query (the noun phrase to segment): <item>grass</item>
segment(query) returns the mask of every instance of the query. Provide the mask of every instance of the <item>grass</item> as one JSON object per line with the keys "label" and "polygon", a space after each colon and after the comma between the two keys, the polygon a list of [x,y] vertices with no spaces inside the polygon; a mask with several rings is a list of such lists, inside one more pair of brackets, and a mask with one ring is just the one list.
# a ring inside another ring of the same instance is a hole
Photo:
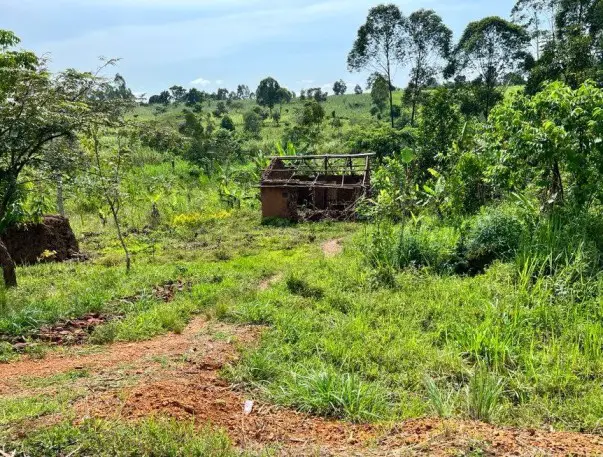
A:
{"label": "grass", "polygon": [[127,423],[89,420],[78,426],[65,422],[34,433],[21,442],[15,442],[7,447],[16,450],[16,455],[32,457],[54,455],[113,457],[117,455],[125,457],[203,457],[207,456],[226,457],[270,455],[267,453],[244,453],[236,450],[225,433],[208,427],[200,430],[196,429],[192,423],[173,421],[159,418],[146,420],[135,423]]}
{"label": "grass", "polygon": [[[134,168],[125,181],[133,200],[123,208],[127,242],[133,254],[133,269],[127,276],[111,224],[104,227],[95,211],[81,209],[74,198],[67,205],[82,249],[92,255],[86,263],[44,264],[19,269],[20,288],[0,293],[0,334],[31,337],[39,327],[95,311],[121,317],[94,330],[91,343],[146,340],[168,332],[180,333],[195,315],[236,323],[267,326],[257,347],[243,351],[241,362],[224,370],[226,377],[269,401],[314,414],[358,422],[390,421],[433,414],[532,427],[551,424],[558,428],[599,432],[603,409],[603,331],[600,326],[603,279],[597,272],[597,240],[580,240],[560,231],[561,222],[543,223],[532,229],[533,237],[502,244],[497,241],[518,230],[499,231],[499,220],[491,218],[466,230],[426,218],[405,227],[344,223],[262,225],[256,200],[247,201],[242,209],[229,208],[219,199],[215,183],[194,174],[192,167],[177,159],[174,171],[169,163],[145,163]],[[14,448],[24,455],[113,455],[117,449],[140,450],[140,455],[236,455],[222,433],[207,429],[198,435],[187,425],[151,419],[137,424],[90,422],[77,426],[64,423],[13,440]],[[0,397],[0,420],[5,426],[69,409],[70,399],[31,397]],[[471,252],[502,254],[474,275],[457,275],[456,267],[467,253],[462,248],[469,233]],[[29,388],[74,387],[82,374],[71,372],[44,380],[23,380]],[[176,279],[191,285],[167,304],[153,296],[153,287]],[[322,241],[345,238],[346,249],[341,255],[328,259],[319,251]],[[0,343],[0,364],[18,357],[9,345]],[[148,226],[153,198],[162,220],[153,231]],[[265,144],[281,136],[283,127],[266,125]],[[327,101],[345,116],[349,97]],[[277,275],[283,278],[260,291],[259,283]],[[176,121],[181,114],[174,108],[159,116]],[[148,115],[148,108],[140,108],[140,115]]]}
{"label": "grass", "polygon": [[[148,339],[165,332],[180,332],[193,315],[201,313],[215,319],[269,326],[258,347],[244,353],[241,363],[226,370],[229,378],[261,393],[268,400],[316,414],[356,421],[394,420],[434,413],[443,416],[459,416],[510,424],[536,426],[547,422],[566,429],[598,430],[603,408],[601,384],[603,335],[598,326],[601,282],[584,279],[588,293],[560,269],[555,277],[533,276],[534,269],[521,270],[513,263],[496,262],[483,274],[462,277],[430,266],[392,269],[394,283],[387,287],[374,281],[372,262],[367,263],[365,245],[368,235],[361,224],[303,224],[286,227],[263,226],[253,212],[241,210],[205,229],[206,247],[191,249],[197,241],[185,241],[177,234],[159,233],[157,255],[135,254],[134,271],[127,277],[121,265],[107,265],[102,260],[111,254],[109,233],[96,238],[104,253],[87,264],[40,265],[20,270],[22,288],[9,292],[11,309],[0,318],[2,328],[15,332],[31,330],[44,323],[94,310],[123,314],[124,318],[96,329],[92,340],[97,343]],[[192,284],[168,305],[152,297],[151,286],[179,278]],[[321,241],[347,235],[347,248],[342,255],[326,260],[319,249]],[[457,234],[445,230],[438,234],[425,227],[418,232],[418,240],[438,240],[444,247],[456,243]],[[258,290],[261,281],[278,273],[284,278],[264,290]],[[229,259],[216,259],[217,249],[229,251]],[[130,241],[141,242],[141,235],[131,233]]]}

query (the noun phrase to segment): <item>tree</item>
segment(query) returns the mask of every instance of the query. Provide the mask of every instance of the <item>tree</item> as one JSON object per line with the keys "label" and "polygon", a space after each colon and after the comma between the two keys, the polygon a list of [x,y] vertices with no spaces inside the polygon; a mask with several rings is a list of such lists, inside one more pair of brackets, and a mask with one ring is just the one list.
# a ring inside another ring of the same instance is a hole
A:
{"label": "tree", "polygon": [[[45,158],[47,147],[55,140],[72,137],[92,125],[115,125],[121,121],[125,108],[131,104],[131,100],[111,99],[105,96],[107,81],[90,72],[81,73],[71,69],[53,76],[46,68],[46,59],[37,57],[33,52],[13,50],[20,40],[12,33],[0,30],[0,235],[11,224],[15,222],[25,189],[20,179],[24,172],[39,169]],[[0,240],[0,261],[6,286],[11,287],[17,284],[13,261],[4,245]],[[75,149],[63,148],[65,154]],[[102,68],[115,62],[108,60]]]}
{"label": "tree", "polygon": [[204,97],[204,93],[195,88],[191,88],[183,98],[183,100],[186,104],[188,106],[193,106],[203,102]]}
{"label": "tree", "polygon": [[448,154],[454,142],[459,139],[461,127],[461,115],[452,90],[445,88],[438,88],[433,91],[426,100],[418,130],[418,153],[417,168],[421,179],[427,177],[428,169],[440,166],[440,171],[446,171]]}
{"label": "tree", "polygon": [[[386,79],[382,76],[378,76],[375,80],[372,85],[371,92],[371,98],[375,107],[382,113],[386,106],[390,92],[388,87],[388,83]],[[390,114],[393,116],[393,106]]]}
{"label": "tree", "polygon": [[328,96],[328,92],[323,92],[321,88],[312,88],[307,90],[306,95],[308,99],[313,99],[318,102],[324,102],[327,100]]}
{"label": "tree", "polygon": [[441,18],[432,10],[420,9],[410,15],[404,23],[405,33],[403,44],[412,65],[408,90],[412,107],[411,116],[411,125],[415,125],[416,109],[421,93],[428,83],[430,78],[439,71],[436,65],[436,59],[445,59],[449,56],[452,32],[443,22]]}
{"label": "tree", "polygon": [[279,103],[281,93],[280,91],[281,87],[275,79],[268,77],[261,81],[256,91],[256,100],[258,105],[266,107],[267,105],[272,115],[272,110],[277,103]]}
{"label": "tree", "polygon": [[363,91],[362,87],[358,84],[355,85],[354,91],[356,95],[359,95],[363,93]]}
{"label": "tree", "polygon": [[246,85],[238,85],[237,90],[237,96],[238,98],[243,100],[251,98],[250,97],[250,90],[248,86]]}
{"label": "tree", "polygon": [[216,99],[220,101],[225,101],[228,99],[229,93],[228,89],[224,88],[219,88],[216,93]]}
{"label": "tree", "polygon": [[347,86],[345,82],[343,80],[339,80],[334,83],[333,88],[333,92],[337,95],[341,95],[345,94],[347,90]]}
{"label": "tree", "polygon": [[169,91],[163,91],[158,95],[154,95],[149,98],[149,104],[160,104],[167,105],[171,102],[172,97]]}
{"label": "tree", "polygon": [[245,131],[254,135],[258,135],[261,131],[262,124],[262,120],[258,114],[252,111],[248,111],[243,115],[244,127]]}
{"label": "tree", "polygon": [[514,11],[519,20],[524,19],[524,11],[533,11],[538,14],[542,14],[542,9],[546,11],[545,17],[551,21],[551,32],[538,32],[545,37],[541,38],[537,56],[539,57],[532,67],[525,91],[532,94],[540,90],[544,82],[554,80],[561,80],[575,89],[587,80],[592,79],[603,82],[603,3],[599,0],[524,0],[518,2]]}
{"label": "tree", "polygon": [[175,85],[169,89],[173,100],[178,103],[183,101],[187,93],[186,89],[181,86]]}
{"label": "tree", "polygon": [[485,88],[484,106],[483,111],[487,118],[496,98],[496,87],[501,83],[502,79],[508,72],[520,70],[527,57],[525,49],[529,42],[529,36],[523,27],[509,22],[499,17],[494,16],[470,23],[465,30],[454,52],[453,65],[457,71],[467,71],[478,74],[478,83]]}
{"label": "tree", "polygon": [[293,97],[293,94],[287,89],[283,87],[281,87],[278,91],[278,102],[281,106],[284,103],[290,103]]}
{"label": "tree", "polygon": [[365,24],[360,27],[356,40],[351,51],[348,56],[348,70],[353,71],[359,71],[363,69],[370,68],[384,76],[389,85],[389,98],[391,125],[394,126],[392,80],[394,68],[404,60],[404,55],[402,43],[404,35],[404,20],[402,14],[396,5],[390,4],[376,6],[370,10]]}
{"label": "tree", "polygon": [[561,204],[567,199],[577,207],[582,208],[603,203],[603,189],[600,184],[603,177],[603,144],[600,140],[603,134],[603,91],[591,83],[586,83],[574,90],[559,81],[548,85],[540,92],[533,96],[518,94],[496,107],[490,118],[490,126],[485,137],[488,153],[492,157],[494,181],[503,189],[516,192],[528,185],[535,185],[540,188],[543,205]]}
{"label": "tree", "polygon": [[309,127],[310,126],[317,126],[321,124],[325,116],[325,111],[321,104],[314,100],[310,100],[305,103],[300,116],[299,123],[303,126]]}
{"label": "tree", "polygon": [[86,133],[88,137],[83,142],[88,149],[91,156],[89,173],[94,177],[96,186],[100,189],[102,196],[109,208],[117,233],[118,239],[124,252],[127,274],[131,269],[131,259],[129,250],[124,236],[120,217],[124,199],[121,184],[128,163],[130,150],[129,146],[134,136],[123,126],[114,131],[102,129],[92,124]]}

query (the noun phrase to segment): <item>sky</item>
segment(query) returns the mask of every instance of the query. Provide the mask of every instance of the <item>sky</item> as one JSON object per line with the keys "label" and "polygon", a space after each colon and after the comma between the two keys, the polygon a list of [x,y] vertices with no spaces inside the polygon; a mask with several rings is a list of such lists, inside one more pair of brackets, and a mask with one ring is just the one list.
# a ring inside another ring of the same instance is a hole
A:
{"label": "sky", "polygon": [[[99,64],[99,57],[121,59],[116,69],[135,93],[151,95],[176,84],[208,91],[223,87],[233,90],[240,84],[247,84],[253,92],[261,79],[270,75],[294,92],[304,88],[321,87],[330,90],[335,80],[344,79],[350,91],[358,83],[365,86],[366,74],[347,72],[347,58],[358,29],[363,23],[370,8],[382,2],[363,0],[49,0],[0,0],[0,29],[12,30],[22,39],[21,47],[50,56],[52,70],[57,71],[69,68],[93,71]],[[433,9],[440,15],[458,38],[468,22],[492,15],[508,18],[514,1],[510,0],[401,0],[395,2],[406,15],[420,8]],[[406,80],[406,72],[402,69],[396,73],[395,83],[402,86]]]}

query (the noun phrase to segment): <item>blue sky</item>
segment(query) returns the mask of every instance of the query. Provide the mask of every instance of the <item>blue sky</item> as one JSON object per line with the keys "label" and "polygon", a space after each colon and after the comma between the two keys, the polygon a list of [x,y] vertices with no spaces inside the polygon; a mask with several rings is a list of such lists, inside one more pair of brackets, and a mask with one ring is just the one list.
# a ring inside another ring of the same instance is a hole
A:
{"label": "blue sky", "polygon": [[[366,75],[347,72],[346,57],[370,7],[380,3],[366,0],[181,0],[0,0],[0,28],[14,31],[22,40],[22,47],[50,55],[53,71],[71,67],[88,70],[96,68],[100,56],[122,58],[116,71],[123,75],[132,89],[139,93],[152,94],[176,84],[212,91],[219,87],[235,88],[238,83],[248,84],[253,91],[262,77],[273,76],[283,85],[293,90],[321,86],[330,87],[334,81],[341,78],[348,82],[349,90],[358,82],[364,87]],[[397,3],[405,15],[421,7],[436,10],[458,37],[468,22],[490,15],[509,16],[514,0],[404,0]],[[407,79],[403,69],[396,74],[396,82],[401,85]]]}

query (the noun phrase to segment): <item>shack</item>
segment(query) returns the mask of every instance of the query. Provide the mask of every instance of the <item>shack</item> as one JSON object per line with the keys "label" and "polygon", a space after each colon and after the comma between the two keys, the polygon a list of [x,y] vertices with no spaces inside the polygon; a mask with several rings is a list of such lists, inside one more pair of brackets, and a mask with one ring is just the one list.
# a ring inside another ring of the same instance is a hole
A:
{"label": "shack", "polygon": [[344,154],[340,155],[272,156],[270,164],[263,174],[260,186],[263,218],[285,218],[293,221],[330,219],[339,220],[349,220],[355,217],[356,204],[361,197],[368,195],[370,188],[371,159],[375,154]]}

